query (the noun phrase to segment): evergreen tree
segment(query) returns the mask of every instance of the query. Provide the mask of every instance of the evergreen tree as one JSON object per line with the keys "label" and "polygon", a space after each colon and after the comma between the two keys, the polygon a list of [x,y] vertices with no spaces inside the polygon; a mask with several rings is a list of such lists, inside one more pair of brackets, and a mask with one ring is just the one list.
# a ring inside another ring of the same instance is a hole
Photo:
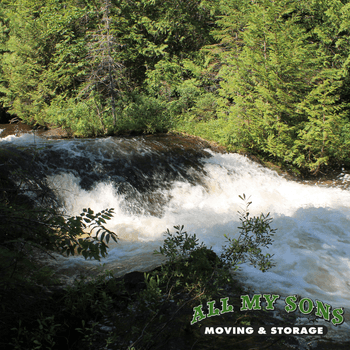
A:
{"label": "evergreen tree", "polygon": [[349,32],[348,19],[350,14],[349,4],[345,5],[340,1],[335,0],[329,1],[318,0],[304,3],[301,10],[304,15],[301,25],[308,30],[309,40],[315,43],[315,52],[317,59],[317,64],[314,68],[313,76],[310,83],[312,89],[297,107],[307,118],[303,124],[295,143],[298,153],[295,163],[299,166],[307,166],[316,173],[323,164],[327,165],[330,161],[336,163],[349,160],[348,151],[350,140],[349,116],[348,109],[350,100],[343,95],[349,80],[348,68],[349,52]]}
{"label": "evergreen tree", "polygon": [[[261,0],[252,2],[221,2],[223,15],[218,22],[220,29],[214,33],[219,40],[220,58],[224,64],[218,75],[223,79],[220,92],[224,102],[219,110],[219,116],[228,122],[227,132],[233,144],[272,155],[278,159],[317,170],[321,164],[326,164],[330,156],[340,156],[339,152],[333,153],[345,137],[345,124],[348,120],[344,111],[346,103],[339,100],[337,92],[341,87],[346,74],[340,62],[336,68],[336,61],[342,61],[339,54],[331,53],[329,33],[339,33],[339,21],[331,23],[330,19],[344,9],[339,1],[334,1],[333,7],[324,13],[325,2],[315,0],[312,4],[298,1],[277,1]],[[307,19],[310,12],[316,14],[311,24]],[[314,19],[321,16],[320,22]]]}
{"label": "evergreen tree", "polygon": [[84,10],[75,6],[69,6],[69,2],[62,3],[52,0],[48,1],[18,0],[6,7],[6,15],[9,37],[6,43],[6,51],[2,57],[3,82],[1,86],[3,104],[11,109],[9,111],[17,115],[27,122],[47,122],[47,110],[53,100],[64,93],[68,97],[76,88],[84,61],[85,44],[80,25],[84,18]]}
{"label": "evergreen tree", "polygon": [[29,123],[55,124],[69,129],[76,135],[96,135],[112,131],[133,130],[140,132],[164,131],[177,122],[178,128],[220,141],[236,149],[245,148],[316,172],[331,162],[350,161],[348,150],[350,143],[349,117],[350,87],[349,64],[349,41],[350,5],[347,1],[333,0],[217,0],[213,1],[107,0],[90,1],[84,0],[3,0],[0,5],[0,103]]}
{"label": "evergreen tree", "polygon": [[[116,113],[115,102],[121,89],[120,88],[124,67],[121,63],[116,61],[115,56],[117,50],[120,45],[117,43],[115,38],[111,32],[111,16],[110,12],[111,4],[110,0],[104,0],[101,8],[99,12],[102,12],[102,25],[99,26],[97,30],[90,34],[91,39],[92,39],[88,46],[89,50],[88,58],[90,62],[90,68],[87,77],[87,84],[84,88],[83,93],[90,95],[95,94],[94,98],[98,95],[102,95],[102,101],[107,97],[111,99],[111,108],[114,128],[116,125]],[[100,103],[96,102],[97,109],[97,113],[100,117],[103,112],[99,107]],[[101,96],[99,100],[101,101]]]}

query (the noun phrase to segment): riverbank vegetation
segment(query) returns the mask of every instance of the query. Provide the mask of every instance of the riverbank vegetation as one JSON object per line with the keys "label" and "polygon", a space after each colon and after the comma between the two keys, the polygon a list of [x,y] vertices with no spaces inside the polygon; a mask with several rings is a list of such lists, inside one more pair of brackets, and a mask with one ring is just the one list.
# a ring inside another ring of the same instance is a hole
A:
{"label": "riverbank vegetation", "polygon": [[189,1],[59,0],[42,1],[32,0],[5,1],[0,3],[0,98],[3,108],[28,123],[62,127],[77,136],[105,135],[125,132],[146,133],[175,130],[216,141],[232,150],[258,154],[268,160],[315,174],[329,166],[350,165],[349,88],[349,31],[350,3],[344,0],[283,1],[243,1],[239,0]]}

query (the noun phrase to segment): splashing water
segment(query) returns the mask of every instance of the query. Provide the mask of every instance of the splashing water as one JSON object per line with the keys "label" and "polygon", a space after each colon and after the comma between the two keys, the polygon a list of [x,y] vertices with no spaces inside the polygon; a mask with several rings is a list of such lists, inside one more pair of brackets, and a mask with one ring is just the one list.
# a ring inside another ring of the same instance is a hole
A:
{"label": "splashing water", "polygon": [[[270,170],[263,167],[241,155],[216,153],[208,149],[198,151],[195,158],[184,155],[188,152],[177,145],[175,154],[169,145],[165,145],[159,140],[131,139],[125,140],[110,138],[94,140],[42,142],[45,146],[40,155],[50,186],[55,190],[68,215],[77,215],[86,207],[99,211],[106,208],[115,208],[115,215],[108,224],[108,228],[115,231],[121,242],[110,246],[109,255],[102,261],[109,269],[121,274],[130,271],[154,267],[161,261],[151,253],[162,244],[164,230],[178,224],[184,225],[187,232],[196,234],[199,239],[219,254],[225,241],[224,234],[238,237],[239,216],[237,212],[245,206],[238,196],[244,193],[253,201],[250,210],[251,216],[270,212],[273,219],[272,227],[277,229],[272,246],[267,251],[272,254],[277,265],[264,274],[249,265],[243,265],[239,273],[244,283],[258,293],[272,293],[286,296],[296,294],[329,303],[335,308],[344,307],[347,314],[350,310],[350,191],[339,188],[323,187],[290,181]],[[85,261],[80,257],[59,259],[62,268],[82,266],[98,267],[99,262]],[[14,144],[14,138],[3,142]],[[346,181],[346,175],[342,175],[342,180]]]}

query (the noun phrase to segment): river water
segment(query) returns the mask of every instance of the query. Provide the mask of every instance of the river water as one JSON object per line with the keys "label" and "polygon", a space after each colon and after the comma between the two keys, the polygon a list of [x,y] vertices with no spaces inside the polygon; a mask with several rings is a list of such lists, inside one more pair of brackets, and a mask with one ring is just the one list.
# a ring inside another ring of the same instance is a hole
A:
{"label": "river water", "polygon": [[257,293],[272,293],[284,296],[295,294],[331,304],[332,308],[344,307],[346,316],[350,311],[350,192],[346,189],[350,176],[344,173],[339,174],[332,187],[291,181],[241,155],[218,152],[197,141],[167,136],[78,140],[48,140],[27,134],[18,137],[10,136],[0,139],[0,146],[32,149],[36,154],[36,165],[44,172],[50,186],[55,192],[62,206],[68,215],[78,215],[84,207],[98,211],[108,208],[115,208],[115,215],[107,226],[119,235],[119,243],[110,246],[108,257],[99,262],[87,261],[80,257],[59,258],[56,263],[63,272],[70,274],[88,268],[95,270],[103,264],[118,275],[135,270],[146,270],[160,263],[159,258],[151,253],[162,244],[163,232],[168,228],[174,232],[173,225],[184,225],[187,232],[196,234],[199,239],[219,254],[225,241],[224,234],[237,238],[239,222],[238,211],[245,207],[239,195],[245,194],[252,202],[250,209],[251,216],[269,212],[273,220],[272,227],[277,229],[272,246],[266,252],[273,254],[276,266],[267,272],[263,273],[249,265],[242,265],[239,275],[245,285]]}

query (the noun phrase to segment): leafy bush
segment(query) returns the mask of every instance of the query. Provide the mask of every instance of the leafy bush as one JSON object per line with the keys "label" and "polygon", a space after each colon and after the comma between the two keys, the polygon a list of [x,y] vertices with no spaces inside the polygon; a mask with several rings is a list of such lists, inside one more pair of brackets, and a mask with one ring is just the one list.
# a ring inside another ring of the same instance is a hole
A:
{"label": "leafy bush", "polygon": [[[113,209],[104,210],[99,213],[95,213],[90,209],[83,209],[81,215],[73,217],[66,216],[57,208],[55,200],[46,182],[38,172],[35,166],[34,157],[31,161],[26,154],[12,152],[5,150],[0,153],[1,159],[3,163],[0,176],[0,186],[2,190],[0,196],[0,249],[1,253],[0,260],[5,260],[0,266],[0,284],[4,276],[13,277],[16,271],[19,275],[24,275],[19,268],[19,263],[26,264],[35,257],[33,250],[46,252],[57,251],[67,255],[81,254],[86,258],[94,258],[98,260],[107,254],[107,244],[110,238],[117,242],[117,235],[106,228],[105,224],[113,215]],[[31,168],[31,175],[20,167],[27,162],[26,167]]]}
{"label": "leafy bush", "polygon": [[128,310],[134,314],[132,321],[132,337],[138,337],[136,341],[131,342],[129,349],[138,345],[148,348],[155,344],[155,340],[166,327],[185,306],[189,306],[196,300],[209,300],[217,296],[225,288],[234,290],[234,282],[231,269],[236,270],[242,263],[249,262],[264,272],[273,266],[271,254],[263,255],[261,249],[269,246],[272,242],[272,237],[275,230],[270,227],[272,219],[267,215],[262,214],[258,217],[250,217],[248,209],[250,204],[244,194],[240,197],[246,205],[244,212],[239,212],[241,224],[239,238],[235,239],[225,236],[229,242],[228,246],[223,246],[223,253],[219,256],[212,250],[201,243],[195,234],[189,234],[184,230],[184,226],[174,226],[175,233],[166,230],[163,246],[153,253],[161,254],[168,259],[161,267],[145,275],[145,289],[139,293],[137,300]]}
{"label": "leafy bush", "polygon": [[12,340],[12,344],[13,348],[17,350],[24,349],[33,349],[33,350],[42,349],[53,350],[56,343],[55,338],[61,325],[55,322],[54,316],[44,317],[42,313],[37,320],[37,327],[34,328],[34,330],[28,330],[26,326],[22,326],[21,320],[19,321],[18,328],[15,326],[12,330],[16,332],[16,336]]}
{"label": "leafy bush", "polygon": [[[117,235],[106,228],[105,224],[113,215],[113,209],[104,210],[96,214],[90,209],[84,209],[81,215],[73,217],[66,216],[55,207],[55,201],[50,198],[50,192],[43,179],[37,175],[34,160],[30,175],[21,169],[22,163],[28,161],[24,154],[16,151],[1,150],[0,157],[2,164],[0,178],[0,252],[0,297],[2,316],[0,323],[0,347],[12,337],[12,345],[16,348],[51,348],[56,347],[55,342],[56,333],[60,331],[62,322],[54,320],[52,311],[55,307],[56,301],[51,301],[46,286],[52,287],[57,281],[52,279],[53,272],[42,263],[42,256],[55,251],[67,255],[81,254],[86,258],[93,258],[99,260],[107,254],[107,244],[110,239],[117,241]],[[103,295],[99,306],[108,304],[109,299]],[[75,300],[76,306],[80,303]],[[33,196],[28,197],[28,193]]]}
{"label": "leafy bush", "polygon": [[77,98],[63,99],[62,97],[58,97],[53,100],[51,104],[47,109],[47,115],[46,122],[51,123],[49,124],[60,126],[76,136],[81,137],[104,135],[105,132],[104,127],[104,122],[102,116],[102,112],[99,107],[99,105],[93,98],[89,100],[82,100]]}
{"label": "leafy bush", "polygon": [[252,202],[248,202],[244,193],[243,196],[239,196],[244,202],[245,200],[246,207],[244,211],[239,213],[242,226],[238,227],[241,230],[238,239],[233,238],[233,239],[225,235],[229,244],[223,247],[223,252],[220,259],[236,270],[239,266],[239,264],[249,261],[254,267],[258,266],[260,270],[264,272],[275,265],[274,264],[271,259],[273,255],[267,254],[263,255],[260,247],[267,247],[273,243],[272,237],[276,231],[276,229],[271,229],[270,225],[273,219],[269,217],[269,213],[266,215],[262,213],[259,217],[249,217],[249,213],[248,209]]}
{"label": "leafy bush", "polygon": [[166,102],[161,100],[144,94],[130,96],[132,100],[125,103],[122,113],[117,122],[117,128],[120,132],[127,131],[132,131],[140,133],[144,133],[167,132],[171,126],[171,121],[166,109]]}
{"label": "leafy bush", "polygon": [[[168,293],[171,290],[173,294],[180,291],[190,294],[198,294],[207,295],[214,291],[210,286],[212,281],[215,285],[213,278],[217,273],[220,261],[214,252],[206,247],[203,243],[199,244],[195,234],[191,235],[183,230],[184,226],[175,226],[176,232],[174,235],[168,229],[165,234],[167,236],[162,247],[160,247],[159,251],[155,251],[156,254],[161,254],[168,258],[168,262],[161,267],[161,271],[162,282],[167,286],[164,292]],[[215,283],[219,280],[215,278]]]}
{"label": "leafy bush", "polygon": [[[117,242],[117,238],[116,234],[107,229],[104,225],[113,215],[113,209],[104,210],[96,214],[90,209],[84,209],[80,216],[72,217],[66,217],[51,209],[46,210],[38,208],[31,209],[13,204],[10,206],[0,202],[0,217],[1,221],[0,226],[3,232],[0,236],[0,248],[8,263],[2,266],[1,272],[12,277],[15,272],[21,273],[18,269],[19,262],[28,263],[34,256],[34,249],[42,251],[57,251],[67,255],[72,255],[81,253],[85,258],[94,258],[98,260],[107,255],[107,244],[110,238]],[[88,233],[88,237],[82,237]],[[11,235],[6,234],[10,231]]]}
{"label": "leafy bush", "polygon": [[119,295],[123,292],[123,288],[122,284],[113,279],[110,272],[106,271],[106,273],[88,281],[85,277],[75,280],[73,285],[67,287],[61,291],[62,297],[57,300],[53,300],[55,314],[49,316],[46,309],[39,314],[34,313],[31,322],[24,322],[20,319],[17,325],[11,329],[12,331],[11,345],[15,349],[57,349],[66,348],[75,349],[79,348],[86,349],[92,349],[94,343],[98,342],[100,334],[98,328],[99,322],[113,307]]}
{"label": "leafy bush", "polygon": [[[231,238],[225,235],[228,241],[228,245],[223,246],[223,251],[219,258],[211,249],[206,247],[203,243],[199,244],[199,241],[195,234],[192,235],[183,230],[185,226],[175,226],[176,231],[174,235],[168,229],[165,233],[166,238],[163,245],[159,250],[154,253],[163,255],[169,259],[167,263],[162,265],[160,272],[161,279],[157,285],[167,286],[163,289],[164,293],[173,293],[180,290],[193,295],[200,295],[204,298],[218,293],[218,287],[223,285],[230,280],[229,268],[236,270],[241,263],[249,262],[264,272],[275,265],[272,260],[273,255],[262,253],[262,248],[267,248],[272,242],[272,237],[276,230],[270,227],[272,220],[268,215],[261,214],[259,217],[250,217],[248,209],[251,204],[244,194],[240,198],[244,201],[246,206],[244,212],[239,212],[241,222],[239,239]],[[149,283],[148,288],[155,287]]]}
{"label": "leafy bush", "polygon": [[83,276],[80,278],[75,280],[73,285],[65,287],[65,293],[62,302],[65,311],[69,314],[71,318],[76,318],[88,320],[92,316],[96,318],[104,316],[111,307],[114,302],[111,294],[117,290],[122,290],[122,286],[121,283],[117,283],[112,277],[111,272],[107,271],[105,273],[89,280]]}
{"label": "leafy bush", "polygon": [[160,253],[168,258],[170,263],[174,263],[178,260],[186,259],[190,258],[192,253],[199,248],[204,247],[203,243],[198,247],[198,240],[195,234],[191,235],[183,231],[184,225],[180,226],[173,226],[176,230],[176,234],[172,234],[168,228],[165,234],[167,236],[164,241],[163,247],[160,247],[159,251],[154,252],[157,254]]}
{"label": "leafy bush", "polygon": [[[103,226],[104,222],[112,216],[113,210],[109,209],[96,214],[88,208],[78,217],[65,217],[56,213],[52,210],[45,210],[23,208],[13,204],[9,207],[0,202],[1,231],[0,252],[0,298],[2,305],[2,318],[7,327],[0,334],[6,339],[9,335],[9,329],[16,331],[17,335],[14,341],[15,348],[21,349],[23,344],[32,344],[32,349],[53,348],[55,343],[54,339],[58,326],[50,315],[50,304],[42,284],[50,286],[54,283],[51,277],[53,272],[42,266],[40,256],[56,250],[67,255],[80,253],[86,258],[99,259],[107,254],[107,242],[110,237],[117,242],[117,236]],[[74,300],[72,310],[76,310],[85,299],[92,303],[96,314],[96,307],[101,308],[108,303],[109,299],[102,291],[102,300],[98,303],[88,294],[83,294]],[[45,310],[46,315],[38,317],[38,310]],[[82,234],[87,235],[85,229],[89,229],[88,236],[83,239]],[[9,229],[12,234],[9,238],[5,233]],[[23,320],[23,325],[18,324],[18,320]],[[35,327],[37,321],[39,326]],[[31,325],[28,329],[27,325]]]}

